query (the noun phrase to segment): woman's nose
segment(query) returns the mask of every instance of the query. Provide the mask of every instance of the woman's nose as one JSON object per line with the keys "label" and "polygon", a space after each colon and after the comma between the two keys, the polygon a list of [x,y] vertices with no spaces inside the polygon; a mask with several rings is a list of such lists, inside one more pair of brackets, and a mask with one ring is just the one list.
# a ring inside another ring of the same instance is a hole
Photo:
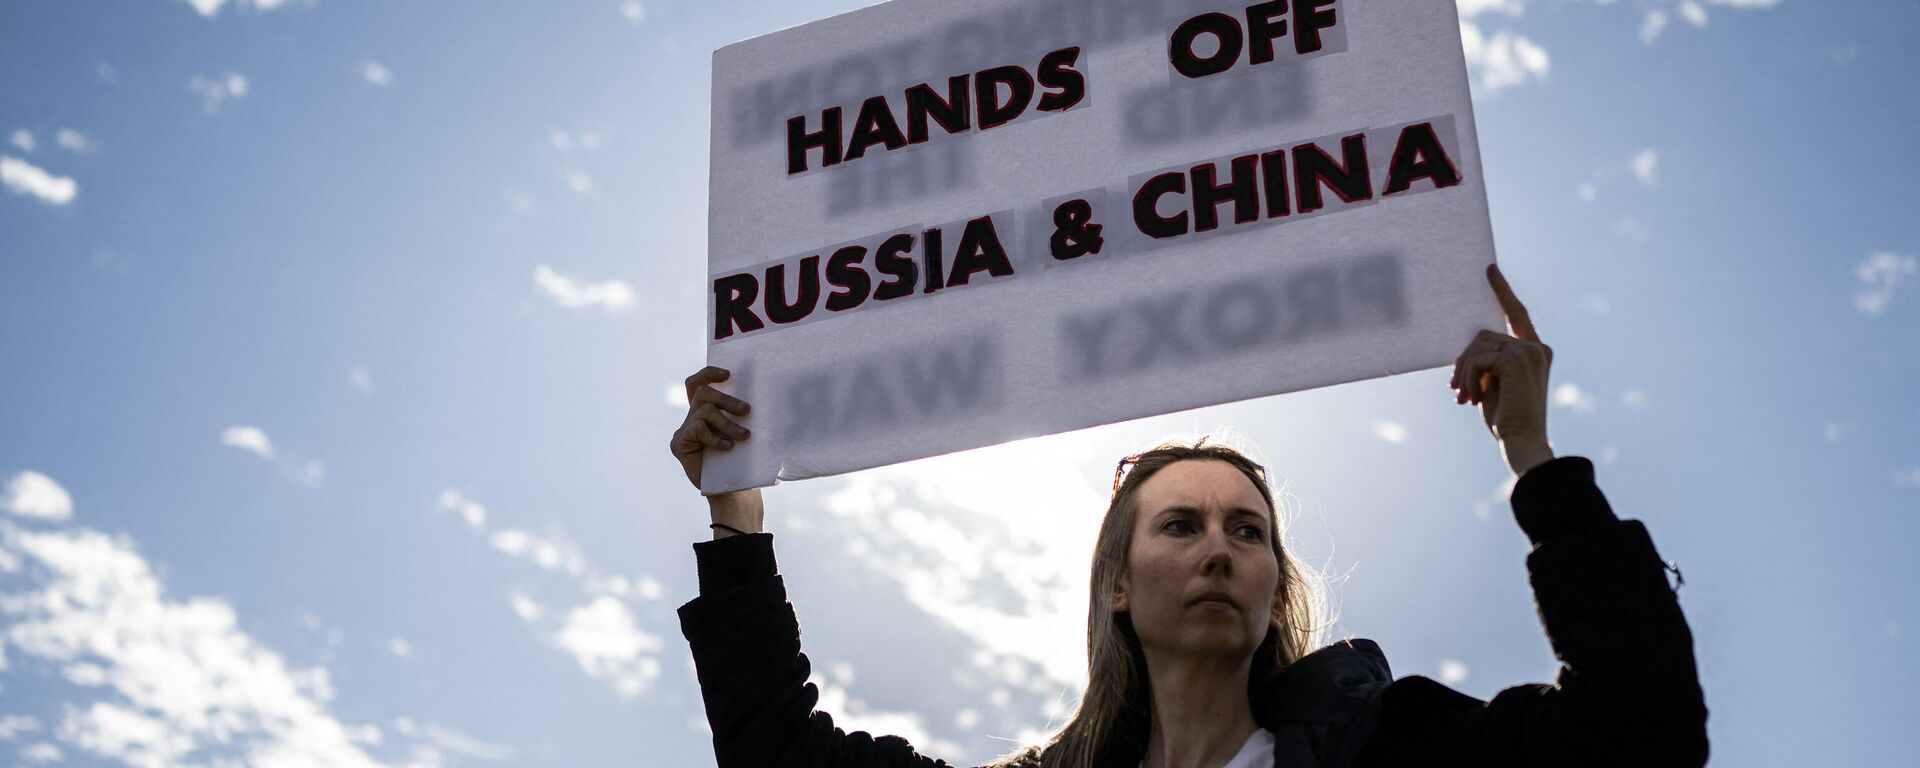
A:
{"label": "woman's nose", "polygon": [[1232,559],[1232,548],[1224,531],[1213,530],[1206,534],[1202,545],[1204,549],[1202,567],[1203,574],[1212,574],[1217,568],[1223,576],[1231,573]]}

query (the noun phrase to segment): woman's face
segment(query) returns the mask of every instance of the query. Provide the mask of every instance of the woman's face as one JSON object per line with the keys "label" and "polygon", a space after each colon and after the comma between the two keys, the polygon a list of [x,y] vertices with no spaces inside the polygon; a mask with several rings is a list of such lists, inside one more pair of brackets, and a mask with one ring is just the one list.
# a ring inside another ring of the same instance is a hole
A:
{"label": "woman's face", "polygon": [[[1185,459],[1166,466],[1141,483],[1127,570],[1121,577],[1121,594],[1115,600],[1114,611],[1127,611],[1144,648],[1155,654],[1248,658],[1263,639],[1283,599],[1278,595],[1279,565],[1272,547],[1268,505],[1252,481],[1227,461]],[[1224,596],[1224,601],[1204,599],[1209,595]]]}

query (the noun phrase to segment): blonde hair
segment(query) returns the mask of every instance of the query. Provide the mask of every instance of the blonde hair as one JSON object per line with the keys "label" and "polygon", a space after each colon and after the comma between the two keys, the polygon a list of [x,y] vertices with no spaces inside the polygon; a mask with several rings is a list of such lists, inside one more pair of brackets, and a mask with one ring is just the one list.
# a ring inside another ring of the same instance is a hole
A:
{"label": "blonde hair", "polygon": [[1277,594],[1283,598],[1281,609],[1274,614],[1265,638],[1254,652],[1249,682],[1249,693],[1318,646],[1323,632],[1324,588],[1320,573],[1304,564],[1283,546],[1284,532],[1265,469],[1241,449],[1203,436],[1193,442],[1169,441],[1119,461],[1110,500],[1093,552],[1088,624],[1088,684],[1078,703],[1063,725],[1042,744],[1018,749],[988,764],[992,768],[1092,768],[1101,748],[1117,730],[1137,728],[1152,717],[1145,657],[1128,615],[1111,611],[1111,600],[1127,567],[1138,508],[1138,488],[1147,478],[1175,462],[1193,460],[1223,461],[1240,470],[1258,489],[1269,508],[1270,542],[1281,569]]}

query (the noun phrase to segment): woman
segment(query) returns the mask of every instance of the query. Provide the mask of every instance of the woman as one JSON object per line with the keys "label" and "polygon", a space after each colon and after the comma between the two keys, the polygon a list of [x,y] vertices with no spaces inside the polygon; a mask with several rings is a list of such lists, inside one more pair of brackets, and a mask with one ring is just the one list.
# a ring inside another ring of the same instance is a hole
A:
{"label": "woman", "polygon": [[[1264,470],[1236,450],[1218,445],[1165,445],[1122,460],[1094,552],[1089,623],[1089,683],[1070,719],[1046,743],[1016,751],[994,765],[1039,768],[1311,768],[1343,766],[1700,766],[1707,760],[1706,715],[1687,626],[1644,526],[1615,518],[1583,457],[1554,458],[1546,438],[1546,395],[1551,354],[1496,266],[1487,275],[1507,317],[1510,335],[1482,330],[1458,357],[1452,382],[1458,404],[1477,404],[1518,480],[1511,497],[1517,521],[1534,546],[1527,562],[1539,612],[1561,667],[1556,683],[1512,687],[1485,703],[1420,676],[1393,679],[1380,648],[1363,639],[1315,649],[1317,601],[1308,572],[1286,551]],[[721,766],[942,766],[897,737],[843,732],[814,707],[818,695],[798,646],[798,626],[776,568],[757,489],[709,497],[715,540],[695,544],[701,595],[681,608]],[[711,387],[728,373],[711,366],[687,379],[690,415],[673,437],[672,450],[697,488],[703,449],[725,450],[751,435],[728,416],[747,414],[748,405]]]}

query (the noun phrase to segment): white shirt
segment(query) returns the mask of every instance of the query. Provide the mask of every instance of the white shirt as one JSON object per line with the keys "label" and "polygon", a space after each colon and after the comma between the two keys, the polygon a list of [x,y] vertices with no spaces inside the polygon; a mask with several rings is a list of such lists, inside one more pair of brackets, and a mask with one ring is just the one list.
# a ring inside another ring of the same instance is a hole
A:
{"label": "white shirt", "polygon": [[[1275,764],[1273,753],[1275,745],[1275,734],[1263,728],[1256,728],[1242,747],[1222,768],[1274,768]],[[1140,767],[1144,768],[1144,760]]]}

